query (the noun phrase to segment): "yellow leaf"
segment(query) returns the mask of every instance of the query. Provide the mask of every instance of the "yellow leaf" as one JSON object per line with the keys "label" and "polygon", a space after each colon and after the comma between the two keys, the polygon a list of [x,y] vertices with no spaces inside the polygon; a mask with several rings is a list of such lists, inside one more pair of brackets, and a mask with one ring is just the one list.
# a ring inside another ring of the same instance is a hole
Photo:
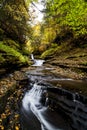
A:
{"label": "yellow leaf", "polygon": [[19,130],[19,127],[17,126],[15,126],[15,130]]}
{"label": "yellow leaf", "polygon": [[0,119],[0,122],[2,122],[2,119]]}
{"label": "yellow leaf", "polygon": [[0,129],[3,130],[4,130],[4,126],[0,125]]}
{"label": "yellow leaf", "polygon": [[2,113],[1,116],[2,119],[6,118],[6,114]]}
{"label": "yellow leaf", "polygon": [[17,114],[16,113],[15,118],[18,118],[20,116]]}

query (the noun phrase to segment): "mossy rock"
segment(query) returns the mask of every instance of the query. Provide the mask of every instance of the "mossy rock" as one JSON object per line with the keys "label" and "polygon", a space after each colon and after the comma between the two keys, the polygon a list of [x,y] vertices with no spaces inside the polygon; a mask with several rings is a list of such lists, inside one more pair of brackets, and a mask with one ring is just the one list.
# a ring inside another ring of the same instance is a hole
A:
{"label": "mossy rock", "polygon": [[29,64],[29,58],[26,56],[22,54],[22,53],[15,49],[9,46],[4,44],[2,40],[0,43],[0,51],[1,55],[0,53],[0,58],[2,62],[0,63],[5,63],[3,62],[10,64],[8,63],[17,64],[21,64],[19,65],[24,64]]}
{"label": "mossy rock", "polygon": [[16,49],[17,50],[21,49],[20,48],[19,44],[15,41],[10,39],[7,39],[3,41],[4,44],[11,47],[12,48]]}
{"label": "mossy rock", "polygon": [[44,52],[42,53],[41,58],[43,58],[43,59],[47,57],[50,57],[54,55],[58,52],[61,47],[62,46],[56,46],[56,43],[53,47],[53,44],[52,47]]}

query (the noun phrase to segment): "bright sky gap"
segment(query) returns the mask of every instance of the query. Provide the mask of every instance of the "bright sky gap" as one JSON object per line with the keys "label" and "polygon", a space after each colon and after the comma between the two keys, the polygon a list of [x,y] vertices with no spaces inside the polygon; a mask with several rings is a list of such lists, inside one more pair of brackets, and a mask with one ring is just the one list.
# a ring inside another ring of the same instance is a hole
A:
{"label": "bright sky gap", "polygon": [[41,0],[38,0],[38,3],[33,2],[31,5],[30,9],[34,16],[33,23],[33,24],[37,24],[38,22],[42,22],[43,18],[43,13],[41,11],[44,9],[44,5],[42,5]]}

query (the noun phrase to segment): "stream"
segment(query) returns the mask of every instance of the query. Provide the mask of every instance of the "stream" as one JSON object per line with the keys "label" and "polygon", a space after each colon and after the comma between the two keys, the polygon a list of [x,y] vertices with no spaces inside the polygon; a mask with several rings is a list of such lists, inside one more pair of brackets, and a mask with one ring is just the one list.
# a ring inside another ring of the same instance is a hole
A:
{"label": "stream", "polygon": [[[33,66],[32,64],[32,69],[28,72],[27,73],[29,80],[28,90],[26,91],[22,101],[21,109],[20,110],[21,116],[21,120],[22,130],[76,130],[87,130],[87,98],[85,98],[81,96],[76,93],[73,93],[66,90],[62,89],[59,83],[67,85],[76,85],[85,85],[85,83],[83,82],[76,82],[75,80],[58,76],[59,77],[56,77],[50,73],[50,70],[54,68],[50,68],[46,67],[42,64],[46,61],[42,60],[38,60],[34,59],[33,55],[31,55],[32,59],[34,62]],[[59,87],[54,86],[54,84],[56,81],[56,85],[59,85]]]}

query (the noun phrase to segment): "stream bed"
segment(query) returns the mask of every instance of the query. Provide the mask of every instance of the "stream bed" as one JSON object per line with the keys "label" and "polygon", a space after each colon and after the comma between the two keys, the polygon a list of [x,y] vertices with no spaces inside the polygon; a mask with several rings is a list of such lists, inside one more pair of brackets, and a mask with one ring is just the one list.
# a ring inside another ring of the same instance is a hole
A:
{"label": "stream bed", "polygon": [[78,82],[72,79],[58,76],[57,77],[53,75],[49,72],[54,68],[48,68],[42,65],[44,61],[40,60],[35,60],[35,64],[33,65],[31,70],[28,72],[27,73],[29,80],[28,90],[26,91],[22,101],[22,104],[20,109],[21,117],[21,121],[22,129],[25,130],[75,130],[73,129],[80,130],[87,130],[87,98],[82,96],[77,93],[74,93],[69,91],[62,88],[61,85],[73,85],[74,87],[77,85],[83,85],[81,86],[87,85],[85,82]]}

